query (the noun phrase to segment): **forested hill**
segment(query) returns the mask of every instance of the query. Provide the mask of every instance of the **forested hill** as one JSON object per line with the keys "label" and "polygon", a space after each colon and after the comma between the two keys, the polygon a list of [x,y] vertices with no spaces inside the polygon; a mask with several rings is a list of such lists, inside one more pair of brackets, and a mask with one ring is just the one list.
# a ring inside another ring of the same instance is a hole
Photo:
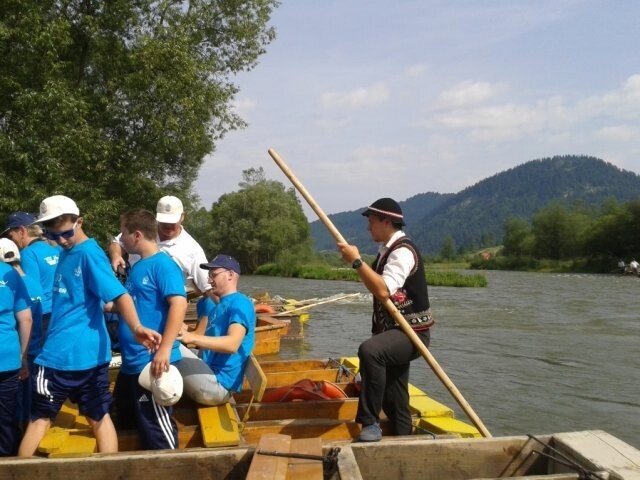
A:
{"label": "forested hill", "polygon": [[[640,197],[640,175],[623,170],[598,158],[583,156],[557,156],[552,158],[534,160],[492,176],[455,194],[444,194],[430,193],[417,195],[399,203],[406,213],[407,226],[406,230],[425,254],[438,253],[447,235],[453,238],[456,248],[471,248],[498,243],[502,240],[504,220],[515,216],[529,221],[538,210],[555,200],[570,206],[578,202],[586,206],[600,206],[605,198],[612,197],[621,202]],[[364,207],[353,212],[345,212],[330,216],[338,228],[349,241],[358,245],[363,252],[372,253],[377,249],[370,239],[360,213]],[[334,249],[335,245],[319,221],[311,222],[311,232],[317,250]]]}

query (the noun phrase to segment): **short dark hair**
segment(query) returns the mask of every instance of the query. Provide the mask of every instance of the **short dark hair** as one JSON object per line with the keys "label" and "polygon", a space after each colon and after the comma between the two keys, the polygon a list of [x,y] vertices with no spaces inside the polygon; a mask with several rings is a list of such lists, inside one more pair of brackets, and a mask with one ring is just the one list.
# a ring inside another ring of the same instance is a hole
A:
{"label": "short dark hair", "polygon": [[148,210],[144,209],[135,209],[128,211],[120,216],[121,225],[130,233],[136,231],[140,231],[146,240],[155,240],[157,236],[157,221],[154,214]]}

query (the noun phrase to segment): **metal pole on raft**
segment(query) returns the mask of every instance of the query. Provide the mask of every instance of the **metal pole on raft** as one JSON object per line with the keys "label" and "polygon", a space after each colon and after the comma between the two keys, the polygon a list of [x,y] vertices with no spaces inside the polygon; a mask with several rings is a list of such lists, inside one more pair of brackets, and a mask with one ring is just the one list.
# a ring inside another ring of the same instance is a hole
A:
{"label": "metal pole on raft", "polygon": [[[405,333],[439,379],[451,394],[461,408],[484,437],[490,437],[492,436],[483,423],[432,355],[397,309],[390,299],[386,299],[383,304],[400,328]],[[337,242],[343,243],[347,242],[324,212],[274,149],[269,149],[268,152],[271,157],[304,198]]]}

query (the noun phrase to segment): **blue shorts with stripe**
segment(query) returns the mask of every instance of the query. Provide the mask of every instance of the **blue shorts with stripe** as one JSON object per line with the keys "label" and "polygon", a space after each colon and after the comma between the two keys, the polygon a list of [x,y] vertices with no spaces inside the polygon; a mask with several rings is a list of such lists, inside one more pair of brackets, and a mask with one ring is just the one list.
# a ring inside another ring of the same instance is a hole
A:
{"label": "blue shorts with stripe", "polygon": [[143,449],[174,449],[178,447],[178,435],[176,423],[172,417],[173,407],[165,407],[155,402],[152,393],[138,384],[138,374],[126,374],[119,372],[116,382],[114,393],[115,404],[114,421],[119,429],[137,429]]}
{"label": "blue shorts with stripe", "polygon": [[19,370],[12,370],[0,372],[0,456],[11,456],[16,454],[21,438],[21,432],[17,420],[18,406]]}
{"label": "blue shorts with stripe", "polygon": [[50,368],[35,364],[35,370],[31,375],[32,396],[31,411],[31,419],[47,418],[52,419],[57,415],[66,399],[78,404],[80,413],[96,421],[100,421],[109,411],[113,398],[109,390],[108,363],[91,369],[78,371],[67,371]]}

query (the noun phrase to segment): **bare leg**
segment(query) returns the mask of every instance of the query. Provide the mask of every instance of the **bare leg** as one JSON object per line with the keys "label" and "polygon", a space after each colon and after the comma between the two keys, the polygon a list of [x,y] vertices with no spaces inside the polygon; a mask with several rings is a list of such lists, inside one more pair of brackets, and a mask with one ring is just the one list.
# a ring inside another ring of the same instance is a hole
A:
{"label": "bare leg", "polygon": [[28,457],[33,456],[40,442],[50,427],[51,425],[51,420],[47,418],[40,418],[34,421],[30,421],[28,425],[18,451],[18,456],[23,457]]}
{"label": "bare leg", "polygon": [[110,415],[107,412],[99,422],[91,419],[88,419],[92,427],[97,443],[99,453],[114,453],[118,451],[118,441],[116,431]]}

